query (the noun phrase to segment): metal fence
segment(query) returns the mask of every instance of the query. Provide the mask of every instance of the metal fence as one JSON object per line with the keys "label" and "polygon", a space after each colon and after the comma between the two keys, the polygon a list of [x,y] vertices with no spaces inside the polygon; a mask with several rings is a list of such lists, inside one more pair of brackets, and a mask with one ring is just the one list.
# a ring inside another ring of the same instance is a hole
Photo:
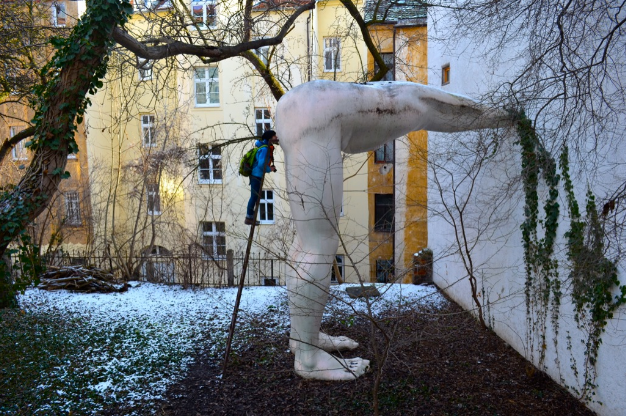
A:
{"label": "metal fence", "polygon": [[[46,265],[59,267],[82,265],[94,266],[112,272],[121,279],[137,280],[168,284],[180,284],[184,286],[209,287],[221,287],[233,285],[237,285],[241,276],[244,260],[243,253],[238,253],[228,250],[226,256],[222,258],[208,258],[202,254],[165,255],[133,256],[120,256],[116,257],[75,252],[57,253],[54,257],[44,258]],[[248,286],[269,286],[284,285],[287,265],[286,260],[271,256],[266,253],[252,253],[249,260],[244,284]],[[121,261],[133,267],[132,278],[124,277],[120,266]],[[13,258],[13,271],[19,273],[20,266],[16,264],[17,258]]]}

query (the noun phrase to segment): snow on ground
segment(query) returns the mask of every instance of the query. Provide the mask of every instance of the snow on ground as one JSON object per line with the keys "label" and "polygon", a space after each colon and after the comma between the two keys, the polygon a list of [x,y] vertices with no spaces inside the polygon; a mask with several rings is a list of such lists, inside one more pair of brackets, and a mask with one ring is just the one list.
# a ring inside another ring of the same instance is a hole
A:
{"label": "snow on ground", "polygon": [[[55,316],[71,323],[66,343],[73,347],[72,359],[65,360],[49,374],[42,374],[38,383],[39,389],[52,389],[47,393],[59,399],[31,409],[33,414],[68,412],[86,414],[97,412],[111,403],[123,403],[129,407],[138,406],[143,408],[161,397],[170,385],[184,375],[196,352],[202,349],[214,354],[218,360],[224,346],[237,292],[236,288],[220,289],[192,289],[141,282],[134,283],[126,293],[104,294],[76,294],[63,291],[49,292],[33,289],[27,291],[20,299],[21,308],[30,313]],[[289,327],[287,292],[285,287],[247,287],[243,291],[237,329],[242,330],[248,318],[260,315],[275,322],[268,331],[287,331]],[[371,300],[370,307],[374,315],[390,308],[419,304],[439,305],[446,300],[432,286],[396,285],[376,285],[383,296]],[[345,292],[346,284],[331,287],[331,300],[324,319],[332,319],[339,311],[348,314],[367,313],[367,302],[362,299],[356,300],[350,299]]]}

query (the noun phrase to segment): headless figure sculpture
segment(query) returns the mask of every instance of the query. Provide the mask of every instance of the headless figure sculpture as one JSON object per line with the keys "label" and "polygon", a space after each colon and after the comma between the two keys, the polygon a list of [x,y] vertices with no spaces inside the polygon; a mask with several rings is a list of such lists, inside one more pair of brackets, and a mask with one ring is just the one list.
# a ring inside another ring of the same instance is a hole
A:
{"label": "headless figure sculpture", "polygon": [[320,332],[322,316],[328,299],[331,267],[338,248],[339,240],[337,226],[342,202],[343,184],[342,153],[358,153],[375,150],[386,142],[417,130],[456,132],[511,125],[511,119],[506,112],[488,108],[468,98],[423,85],[405,82],[388,82],[357,84],[326,81],[315,81],[298,86],[283,96],[277,105],[276,114],[277,133],[285,156],[286,183],[291,211],[297,233],[290,255],[290,267],[287,274],[291,323],[290,348],[295,354],[295,372],[305,378],[327,380],[351,380],[363,374],[369,366],[369,361],[361,358],[345,359],[332,356],[329,352],[355,349],[359,344],[347,337],[333,337]]}

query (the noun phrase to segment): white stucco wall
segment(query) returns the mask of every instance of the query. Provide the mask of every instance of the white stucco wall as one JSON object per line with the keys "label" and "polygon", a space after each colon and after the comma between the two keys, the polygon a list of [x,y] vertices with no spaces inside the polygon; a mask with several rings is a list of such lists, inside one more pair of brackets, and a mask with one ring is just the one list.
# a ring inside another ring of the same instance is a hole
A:
{"label": "white stucco wall", "polygon": [[[434,275],[435,283],[466,309],[474,309],[467,273],[456,246],[454,229],[445,216],[438,182],[443,190],[445,203],[451,203],[455,189],[457,200],[469,200],[464,216],[471,242],[476,244],[472,251],[480,298],[486,320],[496,333],[524,356],[538,365],[542,340],[538,334],[529,328],[524,294],[525,274],[521,230],[524,204],[518,176],[521,170],[520,151],[515,130],[505,132],[497,153],[483,165],[482,173],[476,179],[472,194],[468,197],[471,182],[464,175],[463,156],[456,152],[480,139],[477,133],[455,135],[429,133],[429,157],[439,162],[447,158],[448,173],[429,167],[429,245],[435,254]],[[453,44],[442,40],[449,38],[451,26],[440,14],[429,19],[429,84],[441,87],[441,67],[449,63],[451,70],[451,82],[441,88],[479,98],[514,75],[515,60],[494,64],[479,50],[474,50],[471,38]],[[597,361],[596,395],[588,407],[602,415],[625,415],[623,400],[626,394],[626,308],[621,307],[606,327]],[[558,320],[558,335],[555,335],[548,316],[544,370],[556,381],[569,388],[575,396],[583,388],[584,346],[581,342],[587,335],[577,327],[568,287],[563,286],[564,294]],[[584,215],[585,194],[589,185],[599,197],[606,197],[608,189],[617,189],[626,177],[626,170],[617,156],[626,152],[626,145],[623,141],[616,147],[603,149],[605,168],[591,174],[573,161],[571,167],[578,202]],[[558,232],[559,239],[557,253],[562,281],[567,277],[563,235],[568,229],[567,221],[561,217]],[[567,204],[561,187],[559,203],[562,217],[566,212]],[[501,57],[503,62],[515,54],[512,50],[509,57]],[[626,283],[622,269],[619,278]],[[488,144],[489,135],[481,139]]]}

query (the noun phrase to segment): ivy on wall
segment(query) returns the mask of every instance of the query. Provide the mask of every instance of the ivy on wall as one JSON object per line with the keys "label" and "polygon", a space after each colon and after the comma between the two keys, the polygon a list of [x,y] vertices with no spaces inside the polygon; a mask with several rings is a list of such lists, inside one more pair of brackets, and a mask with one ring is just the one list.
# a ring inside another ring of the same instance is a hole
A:
{"label": "ivy on wall", "polygon": [[[558,261],[553,257],[559,219],[558,188],[560,180],[554,159],[539,141],[531,121],[522,113],[518,122],[519,143],[522,149],[522,175],[525,200],[524,213],[524,221],[521,226],[523,242],[526,275],[525,292],[528,320],[531,328],[541,334],[542,340],[540,347],[540,364],[544,362],[547,343],[545,338],[547,318],[549,310],[553,326],[558,334],[558,317],[561,301],[561,284],[558,273]],[[539,218],[539,199],[538,188],[541,177],[548,187],[548,195],[543,204],[544,217]],[[543,229],[543,237],[539,238],[537,230],[540,225]],[[532,320],[532,316],[537,316],[537,321]]]}
{"label": "ivy on wall", "polygon": [[[585,400],[591,400],[595,386],[595,366],[604,331],[608,321],[619,306],[626,303],[626,285],[622,285],[618,279],[616,263],[606,257],[604,225],[599,215],[592,190],[587,190],[585,216],[581,217],[569,171],[569,157],[567,145],[563,147],[559,159],[561,175],[557,174],[557,165],[554,159],[541,143],[531,121],[522,113],[519,118],[517,126],[522,159],[522,176],[525,200],[524,221],[521,225],[526,275],[525,290],[528,322],[533,331],[538,330],[542,340],[540,347],[540,365],[544,362],[547,346],[546,337],[546,319],[549,312],[555,333],[554,343],[556,348],[558,331],[558,317],[562,294],[561,287],[570,287],[577,325],[587,336],[585,343],[584,385],[579,394]],[[565,234],[569,272],[567,278],[562,282],[558,272],[558,262],[554,257],[554,248],[559,222],[559,183],[562,177],[570,222],[568,230]],[[538,186],[541,177],[549,190],[543,205],[544,214],[540,220]],[[538,238],[538,229],[541,225],[543,237]],[[568,335],[568,348],[572,347]]]}

